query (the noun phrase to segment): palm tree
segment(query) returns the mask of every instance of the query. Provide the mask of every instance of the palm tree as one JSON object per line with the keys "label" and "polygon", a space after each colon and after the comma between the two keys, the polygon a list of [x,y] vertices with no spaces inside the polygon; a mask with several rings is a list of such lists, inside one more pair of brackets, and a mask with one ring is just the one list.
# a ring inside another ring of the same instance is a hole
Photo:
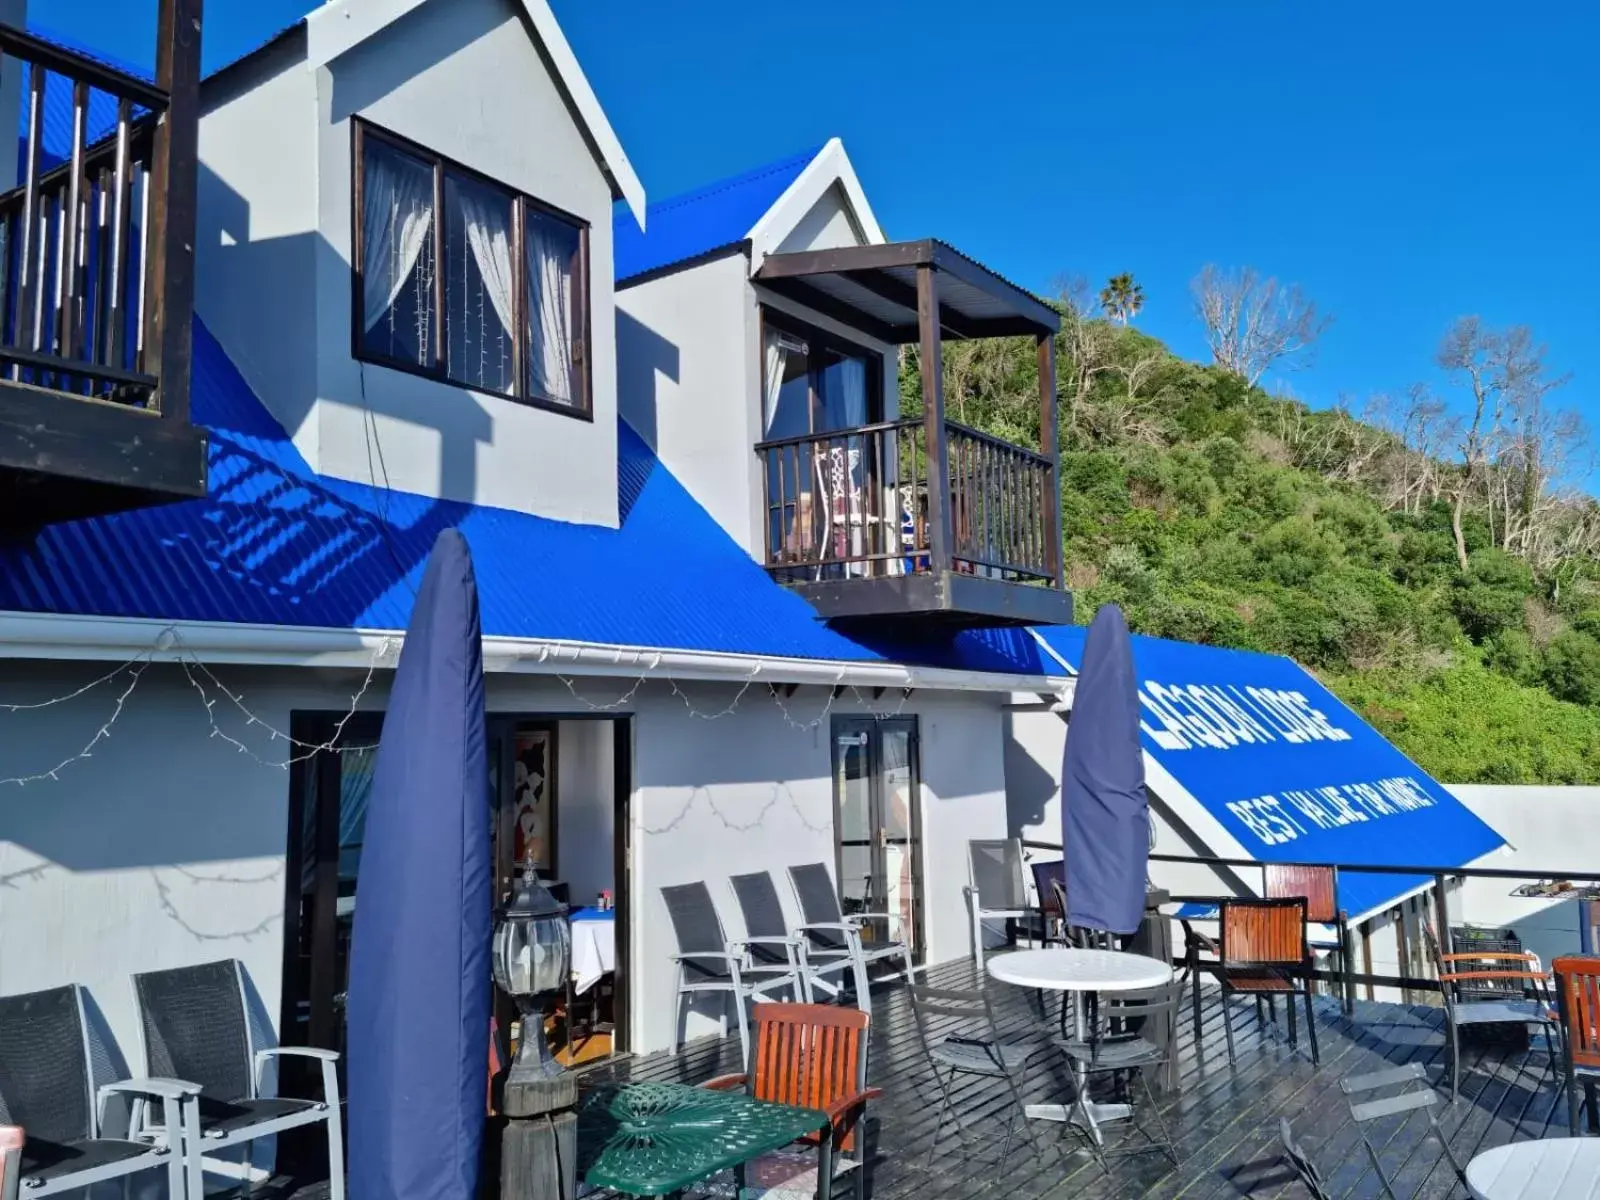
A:
{"label": "palm tree", "polygon": [[1101,290],[1099,298],[1103,310],[1109,318],[1125,325],[1138,314],[1142,307],[1144,298],[1142,286],[1135,281],[1131,273],[1124,272],[1111,277],[1106,287]]}

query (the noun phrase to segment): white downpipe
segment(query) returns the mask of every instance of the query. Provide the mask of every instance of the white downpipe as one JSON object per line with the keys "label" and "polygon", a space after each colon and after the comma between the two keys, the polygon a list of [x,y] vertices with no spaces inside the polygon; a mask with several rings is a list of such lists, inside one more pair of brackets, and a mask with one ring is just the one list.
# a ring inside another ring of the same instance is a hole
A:
{"label": "white downpipe", "polygon": [[[404,635],[395,631],[187,622],[0,612],[0,658],[124,661],[149,653],[155,661],[177,661],[190,655],[208,663],[347,668],[394,667]],[[634,679],[654,674],[679,680],[762,682],[980,692],[1060,692],[1064,680],[1051,677],[927,668],[884,662],[848,662],[610,645],[557,640],[489,636],[482,639],[486,673],[612,676]]]}

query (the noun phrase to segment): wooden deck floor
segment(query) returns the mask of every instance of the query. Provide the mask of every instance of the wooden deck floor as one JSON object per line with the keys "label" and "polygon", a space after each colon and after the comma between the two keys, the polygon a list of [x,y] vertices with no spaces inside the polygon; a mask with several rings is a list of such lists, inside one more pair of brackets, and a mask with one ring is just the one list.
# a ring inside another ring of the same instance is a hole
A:
{"label": "wooden deck floor", "polygon": [[[1046,1150],[1042,1160],[1015,1144],[1005,1163],[972,1161],[950,1130],[934,1147],[935,1094],[904,991],[890,984],[875,993],[869,1081],[887,1092],[873,1110],[881,1125],[872,1194],[879,1200],[961,1200],[1002,1195],[1020,1200],[1122,1198],[1302,1197],[1306,1194],[1280,1157],[1276,1130],[1285,1115],[1339,1197],[1381,1197],[1338,1085],[1341,1077],[1416,1061],[1438,1082],[1447,1060],[1440,1009],[1360,1002],[1350,1018],[1328,997],[1316,1002],[1322,1065],[1312,1067],[1301,1029],[1301,1051],[1293,1054],[1282,1037],[1258,1029],[1254,1005],[1238,997],[1227,1006],[1239,1048],[1237,1066],[1230,1070],[1224,1043],[1221,996],[1206,988],[1201,1039],[1196,1039],[1187,1002],[1180,1025],[1180,1090],[1159,1103],[1179,1147],[1179,1166],[1157,1152],[1111,1159],[1111,1174],[1103,1173],[1070,1130],[1043,1122],[1033,1126]],[[1453,1106],[1440,1105],[1440,1119],[1461,1161],[1497,1144],[1566,1134],[1566,1101],[1541,1038],[1529,1050],[1483,1047],[1464,1051],[1462,1094]],[[697,1082],[739,1068],[737,1039],[697,1041],[679,1054],[626,1059],[586,1072],[585,1082],[612,1080]],[[1406,1193],[1432,1198],[1463,1194],[1418,1115],[1388,1137],[1384,1162]],[[984,1143],[998,1150],[1010,1099],[1003,1083],[975,1079],[960,1086],[956,1099]],[[1038,1029],[1038,1013],[1028,992],[997,986],[992,989],[1005,1032]],[[1027,1083],[1028,1102],[1064,1100],[1071,1087],[1051,1056]],[[929,981],[964,987],[975,979],[969,962],[931,969]]]}

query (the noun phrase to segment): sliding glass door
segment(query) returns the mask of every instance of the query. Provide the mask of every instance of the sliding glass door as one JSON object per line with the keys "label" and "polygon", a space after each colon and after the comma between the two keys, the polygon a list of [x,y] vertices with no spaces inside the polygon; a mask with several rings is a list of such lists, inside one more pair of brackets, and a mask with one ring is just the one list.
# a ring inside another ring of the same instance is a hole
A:
{"label": "sliding glass door", "polygon": [[872,922],[862,936],[866,940],[891,936],[908,938],[916,960],[921,961],[923,936],[919,745],[916,718],[838,717],[833,722],[833,762],[836,834],[838,842],[836,873],[844,913],[889,912],[899,918],[887,932],[883,922]]}

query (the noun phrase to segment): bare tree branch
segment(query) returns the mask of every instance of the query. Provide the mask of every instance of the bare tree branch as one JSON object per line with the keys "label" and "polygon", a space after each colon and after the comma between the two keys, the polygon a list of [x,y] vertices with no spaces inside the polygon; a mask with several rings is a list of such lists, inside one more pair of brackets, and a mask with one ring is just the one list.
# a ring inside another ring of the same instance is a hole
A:
{"label": "bare tree branch", "polygon": [[1295,285],[1281,285],[1276,278],[1262,278],[1253,267],[1225,271],[1209,264],[1190,283],[1197,313],[1204,326],[1215,362],[1254,386],[1274,364],[1284,367],[1303,365],[1309,360],[1314,344],[1331,323],[1331,317],[1319,313],[1316,305]]}

